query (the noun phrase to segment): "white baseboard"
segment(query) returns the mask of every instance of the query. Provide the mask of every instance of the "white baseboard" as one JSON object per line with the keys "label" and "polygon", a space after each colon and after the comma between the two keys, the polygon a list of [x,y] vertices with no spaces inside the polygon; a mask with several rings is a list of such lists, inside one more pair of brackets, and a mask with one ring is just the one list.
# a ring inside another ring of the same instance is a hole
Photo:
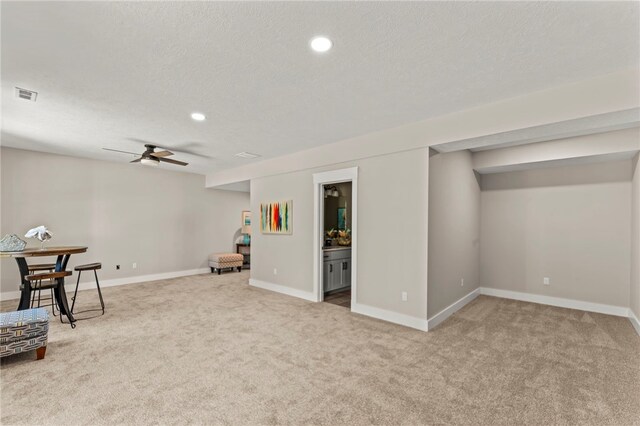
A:
{"label": "white baseboard", "polygon": [[[351,312],[360,314],[424,331],[427,331],[427,320],[418,318],[366,305],[352,303],[351,308]],[[268,290],[314,302],[318,302],[317,297],[313,292],[304,291],[272,283],[251,278],[248,283],[252,286]]]}
{"label": "white baseboard", "polygon": [[[120,278],[105,280],[100,280],[100,286],[101,288],[153,281],[195,275],[202,274],[210,272],[210,268],[201,268],[201,269],[167,272],[163,273],[135,276]],[[20,298],[20,291],[0,292],[0,300],[12,300]],[[93,274],[87,275],[91,280],[85,282],[81,282],[79,286],[79,290],[91,289],[95,288],[95,281],[93,281]],[[75,290],[75,280],[72,278],[65,281],[65,289],[68,293]]]}
{"label": "white baseboard", "polygon": [[565,308],[624,317],[629,317],[630,310],[626,307],[595,303],[563,298],[541,295],[513,291],[484,287],[480,287],[481,294],[491,296],[541,304]]}
{"label": "white baseboard", "polygon": [[414,317],[399,313],[361,304],[352,303],[351,308],[352,312],[375,318],[389,322],[401,325],[423,331],[427,331],[428,327],[427,320],[425,319]]}
{"label": "white baseboard", "polygon": [[453,314],[472,301],[476,298],[481,294],[481,289],[477,288],[469,293],[438,313],[428,320],[428,330],[431,330],[451,316]]}
{"label": "white baseboard", "polygon": [[313,292],[296,289],[293,288],[251,278],[249,281],[249,285],[259,288],[272,291],[291,296],[314,302],[318,301],[316,296]]}
{"label": "white baseboard", "polygon": [[640,335],[640,322],[638,318],[635,314],[630,308],[629,311],[629,319],[632,324],[638,335]]}

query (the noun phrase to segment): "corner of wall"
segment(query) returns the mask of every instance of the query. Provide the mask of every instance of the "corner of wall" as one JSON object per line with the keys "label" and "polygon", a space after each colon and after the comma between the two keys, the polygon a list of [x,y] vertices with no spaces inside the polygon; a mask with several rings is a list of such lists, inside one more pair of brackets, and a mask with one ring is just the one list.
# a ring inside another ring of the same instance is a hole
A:
{"label": "corner of wall", "polygon": [[630,310],[629,313],[629,319],[632,325],[639,336],[640,336],[640,321],[637,315],[636,316],[632,310]]}
{"label": "corner of wall", "polygon": [[640,152],[633,160],[632,190],[631,215],[631,228],[632,232],[630,253],[631,257],[630,286],[630,319],[636,329],[640,335],[640,324],[637,319],[640,318]]}
{"label": "corner of wall", "polygon": [[480,250],[479,246],[480,230],[480,182],[477,174],[473,169],[473,161],[471,152],[463,150],[441,154],[430,152],[429,172],[428,215],[428,233],[427,316],[429,320],[429,328],[440,322],[450,314],[451,307],[471,296],[480,285]]}

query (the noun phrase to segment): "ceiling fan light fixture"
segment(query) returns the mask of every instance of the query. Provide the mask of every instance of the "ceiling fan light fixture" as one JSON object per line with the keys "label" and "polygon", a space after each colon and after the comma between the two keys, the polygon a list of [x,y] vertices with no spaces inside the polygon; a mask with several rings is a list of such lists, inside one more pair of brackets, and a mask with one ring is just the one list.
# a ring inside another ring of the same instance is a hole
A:
{"label": "ceiling fan light fixture", "polygon": [[148,166],[158,166],[160,162],[158,159],[154,159],[150,157],[145,157],[140,160],[141,164]]}

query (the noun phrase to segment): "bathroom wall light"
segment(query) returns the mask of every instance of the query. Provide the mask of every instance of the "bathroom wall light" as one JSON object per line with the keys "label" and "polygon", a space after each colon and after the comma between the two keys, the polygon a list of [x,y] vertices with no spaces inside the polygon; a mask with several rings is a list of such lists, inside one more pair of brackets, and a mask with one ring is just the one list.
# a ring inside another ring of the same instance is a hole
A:
{"label": "bathroom wall light", "polygon": [[340,195],[340,193],[338,191],[336,186],[325,186],[324,190],[325,192],[324,196],[325,198],[330,197],[339,197]]}

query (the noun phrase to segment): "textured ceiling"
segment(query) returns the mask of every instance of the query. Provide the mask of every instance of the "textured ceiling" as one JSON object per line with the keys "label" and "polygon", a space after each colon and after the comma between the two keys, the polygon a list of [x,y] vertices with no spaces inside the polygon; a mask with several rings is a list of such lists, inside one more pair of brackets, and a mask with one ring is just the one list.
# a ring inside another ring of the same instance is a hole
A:
{"label": "textured ceiling", "polygon": [[[173,157],[191,162],[187,170],[200,173],[212,172],[254,161],[233,157],[236,152],[249,151],[269,158],[543,89],[639,65],[639,2],[526,3],[336,2],[261,3],[221,2],[89,2],[2,2],[2,145],[126,162],[130,156],[101,151],[102,147],[142,152],[142,140],[186,152]],[[308,48],[308,40],[319,33],[332,37],[335,48],[326,55],[313,54]],[[14,85],[40,92],[36,104],[14,98]],[[209,117],[203,124],[191,121],[190,112],[202,111]]]}

